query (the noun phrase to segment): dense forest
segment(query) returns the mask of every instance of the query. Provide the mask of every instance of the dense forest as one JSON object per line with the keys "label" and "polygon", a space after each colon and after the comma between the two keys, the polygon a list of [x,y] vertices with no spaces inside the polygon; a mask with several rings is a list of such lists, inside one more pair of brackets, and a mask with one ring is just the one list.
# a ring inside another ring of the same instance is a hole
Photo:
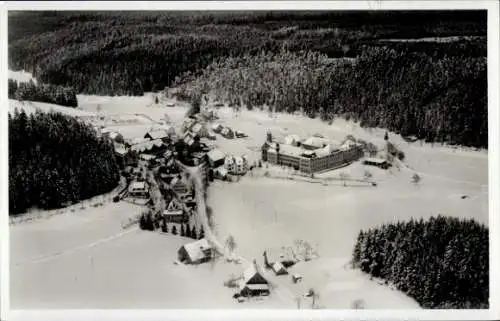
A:
{"label": "dense forest", "polygon": [[374,277],[383,279],[415,299],[424,308],[458,309],[469,308],[489,308],[489,235],[488,228],[472,220],[460,220],[456,218],[440,216],[427,220],[414,220],[385,225],[378,228],[360,232],[353,253],[353,263],[363,271]]}
{"label": "dense forest", "polygon": [[107,141],[97,137],[94,129],[88,125],[82,123],[72,117],[57,113],[45,113],[39,112],[28,115],[23,111],[16,110],[13,115],[9,113],[9,214],[14,215],[23,212],[30,208],[35,207],[46,209],[56,208],[95,196],[110,191],[117,186],[119,179],[119,172],[114,153],[113,146]]}
{"label": "dense forest", "polygon": [[[216,93],[228,102],[252,108],[264,102],[276,110],[303,110],[310,116],[320,115],[324,120],[343,115],[360,121],[363,126],[380,126],[405,135],[416,135],[429,141],[448,142],[487,148],[487,118],[486,11],[384,12],[359,11],[355,12],[152,12],[9,12],[9,63],[11,70],[24,69],[32,72],[42,82],[73,88],[79,93],[110,95],[141,95],[145,92],[162,90],[167,86],[179,86],[184,98],[192,100],[201,95],[188,88],[202,89],[207,93]],[[405,41],[409,39],[460,36],[468,38],[434,41]],[[337,62],[335,58],[353,58],[354,64]],[[292,64],[307,62],[303,67]]]}
{"label": "dense forest", "polygon": [[276,53],[271,52],[221,59],[210,65],[198,75],[188,74],[178,78],[177,97],[187,99],[194,99],[201,93],[213,94],[216,100],[226,101],[235,106],[253,107],[267,105],[273,110],[290,112],[301,111],[312,117],[319,116],[323,119],[330,120],[337,116],[351,117],[363,126],[387,128],[403,135],[415,135],[428,141],[451,142],[470,146],[487,147],[488,128],[487,105],[487,80],[486,59],[481,57],[433,57],[421,52],[401,51],[382,47],[366,49],[356,61],[329,58],[325,55],[306,51],[296,53],[286,50]]}
{"label": "dense forest", "polygon": [[46,84],[36,84],[31,80],[28,82],[23,82],[19,83],[12,79],[8,79],[8,95],[9,99],[15,99],[21,101],[34,101],[55,104],[71,107],[77,107],[78,103],[75,91],[70,88]]}

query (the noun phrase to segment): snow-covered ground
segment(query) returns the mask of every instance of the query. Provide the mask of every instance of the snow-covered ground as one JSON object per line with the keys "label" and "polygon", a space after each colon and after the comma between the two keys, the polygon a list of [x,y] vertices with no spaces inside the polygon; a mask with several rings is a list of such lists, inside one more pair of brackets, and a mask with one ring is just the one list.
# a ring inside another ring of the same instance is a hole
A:
{"label": "snow-covered ground", "polygon": [[[238,254],[249,260],[256,259],[262,263],[262,252],[269,247],[292,246],[296,239],[306,240],[317,249],[321,257],[313,261],[300,263],[290,270],[304,276],[303,284],[292,284],[289,276],[271,277],[279,289],[264,300],[240,304],[230,297],[235,291],[222,286],[231,274],[239,274],[246,267],[220,262],[212,270],[208,264],[197,267],[176,266],[171,262],[180,245],[190,240],[175,236],[121,228],[121,222],[140,213],[141,208],[127,203],[108,203],[101,207],[93,207],[11,227],[11,308],[229,308],[296,308],[295,298],[313,286],[320,294],[319,305],[328,308],[351,308],[354,300],[363,300],[366,308],[413,308],[418,305],[403,294],[370,280],[365,275],[345,267],[358,231],[394,220],[424,217],[441,214],[463,217],[472,217],[483,223],[488,224],[488,152],[459,149],[416,143],[408,144],[399,136],[390,134],[390,140],[405,152],[407,165],[399,170],[395,168],[390,172],[369,168],[378,187],[361,187],[317,184],[261,177],[257,172],[233,183],[216,181],[209,189],[209,204],[214,210],[218,238],[222,243],[230,233],[236,238]],[[341,142],[349,133],[383,147],[385,130],[366,130],[351,122],[336,119],[331,125],[301,116],[280,114],[272,118],[263,111],[243,111],[237,116],[228,108],[217,109],[222,123],[247,133],[248,138],[228,140],[219,135],[213,143],[228,154],[247,154],[252,162],[259,158],[261,146],[269,129],[277,139],[291,132],[306,137],[316,132]],[[127,137],[142,137],[152,124],[167,117],[178,128],[187,110],[186,105],[178,103],[176,107],[166,107],[165,98],[156,106],[152,94],[142,97],[103,97],[78,95],[79,108],[71,110],[94,115],[133,115],[150,121],[140,125],[118,124],[116,129]],[[350,166],[320,176],[336,176],[340,171],[348,173],[350,178],[362,178],[365,167],[358,161]],[[422,180],[417,187],[410,182],[414,172],[420,173]],[[303,298],[302,308],[308,307],[310,299]]]}
{"label": "snow-covered ground", "polygon": [[35,78],[33,78],[32,74],[29,72],[23,70],[17,71],[15,71],[9,70],[8,74],[8,78],[16,81],[19,83],[24,82],[28,82],[32,79],[35,84],[37,82]]}

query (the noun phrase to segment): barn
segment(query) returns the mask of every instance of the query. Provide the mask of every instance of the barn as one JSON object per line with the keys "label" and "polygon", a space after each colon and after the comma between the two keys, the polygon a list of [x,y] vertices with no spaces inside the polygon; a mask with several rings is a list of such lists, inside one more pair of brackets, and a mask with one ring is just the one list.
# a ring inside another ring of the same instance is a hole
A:
{"label": "barn", "polygon": [[198,264],[210,261],[212,256],[212,252],[213,248],[206,239],[202,239],[191,243],[185,244],[178,250],[178,257],[179,261],[185,264]]}

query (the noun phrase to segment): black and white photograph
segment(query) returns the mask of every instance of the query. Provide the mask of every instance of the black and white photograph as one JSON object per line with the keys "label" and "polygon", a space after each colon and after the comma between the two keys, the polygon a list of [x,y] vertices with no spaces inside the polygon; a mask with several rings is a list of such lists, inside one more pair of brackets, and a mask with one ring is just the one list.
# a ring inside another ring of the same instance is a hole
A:
{"label": "black and white photograph", "polygon": [[86,9],[10,9],[6,12],[8,76],[8,117],[8,179],[8,210],[9,292],[10,310],[116,309],[251,310],[498,310],[492,302],[490,244],[492,184],[498,184],[498,177],[492,178],[492,149],[499,150],[492,138],[492,108],[488,89],[498,85],[489,81],[489,11],[484,7],[461,9],[386,9],[367,6],[363,9],[279,9],[277,1],[272,10],[243,5],[238,9],[202,10],[188,3],[185,10],[123,10],[116,1],[114,10]]}

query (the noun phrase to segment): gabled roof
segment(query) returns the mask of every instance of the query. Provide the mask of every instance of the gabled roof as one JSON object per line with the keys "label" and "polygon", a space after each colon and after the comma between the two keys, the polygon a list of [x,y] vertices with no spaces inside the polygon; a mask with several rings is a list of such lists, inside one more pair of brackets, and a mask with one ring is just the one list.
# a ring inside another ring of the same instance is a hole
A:
{"label": "gabled roof", "polygon": [[284,143],[288,145],[290,145],[297,142],[301,142],[299,141],[301,140],[299,136],[295,134],[289,134],[291,135],[287,135],[284,139]]}
{"label": "gabled roof", "polygon": [[146,182],[140,182],[137,181],[130,183],[129,187],[129,191],[134,190],[144,190],[148,187],[147,186]]}
{"label": "gabled roof", "polygon": [[243,273],[243,277],[240,283],[240,289],[243,289],[246,285],[251,284],[270,284],[267,280],[263,275],[261,271],[258,271],[255,265],[256,264],[251,264]]}
{"label": "gabled roof", "polygon": [[155,140],[143,141],[143,142],[133,145],[129,148],[132,150],[140,153],[146,151],[150,150],[154,147],[161,147],[165,145],[163,141],[161,139],[157,139]]}
{"label": "gabled roof", "polygon": [[147,133],[146,133],[145,137],[148,136],[150,136],[153,140],[165,138],[169,136],[167,130],[162,129],[159,129],[151,131]]}
{"label": "gabled roof", "polygon": [[216,123],[212,125],[212,129],[216,130],[222,127],[223,127],[220,123]]}
{"label": "gabled roof", "polygon": [[288,273],[285,267],[279,262],[274,262],[271,267],[272,267],[272,270],[277,274],[283,274]]}
{"label": "gabled roof", "polygon": [[197,123],[193,125],[190,130],[195,133],[199,133],[203,128],[203,125],[199,123]]}
{"label": "gabled roof", "polygon": [[207,256],[206,251],[210,250],[213,248],[212,247],[206,239],[201,239],[194,242],[186,244],[183,245],[183,247],[186,251],[188,255],[190,260],[193,262],[199,261]]}
{"label": "gabled roof", "polygon": [[109,136],[110,138],[114,140],[120,137],[123,138],[123,136],[118,132],[114,131],[110,133]]}
{"label": "gabled roof", "polygon": [[166,210],[171,212],[175,211],[182,210],[182,207],[178,200],[175,198],[173,198],[167,207],[167,209]]}
{"label": "gabled roof", "polygon": [[213,162],[221,160],[225,158],[225,154],[221,151],[218,149],[213,149],[207,153],[207,157]]}

